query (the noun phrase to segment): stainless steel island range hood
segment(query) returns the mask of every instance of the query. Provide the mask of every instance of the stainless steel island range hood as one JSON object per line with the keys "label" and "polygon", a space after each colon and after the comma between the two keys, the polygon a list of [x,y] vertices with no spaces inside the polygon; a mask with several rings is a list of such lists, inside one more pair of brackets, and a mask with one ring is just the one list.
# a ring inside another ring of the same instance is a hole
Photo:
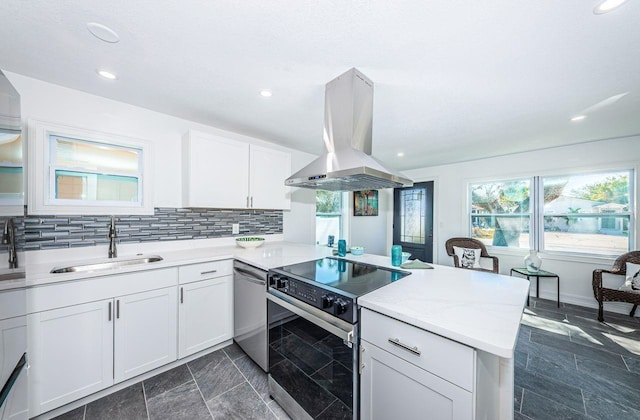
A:
{"label": "stainless steel island range hood", "polygon": [[371,156],[372,140],[373,83],[357,69],[353,68],[330,82],[325,86],[325,105],[324,138],[326,152],[308,165],[285,180],[285,185],[297,187],[335,191],[347,191],[407,187],[413,186],[413,182],[397,171],[388,169],[379,161]]}

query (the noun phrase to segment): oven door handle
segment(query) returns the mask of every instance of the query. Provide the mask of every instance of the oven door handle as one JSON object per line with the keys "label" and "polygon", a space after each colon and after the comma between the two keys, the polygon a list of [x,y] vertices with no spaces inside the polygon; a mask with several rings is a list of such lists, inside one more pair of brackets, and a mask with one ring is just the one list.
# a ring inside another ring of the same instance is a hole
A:
{"label": "oven door handle", "polygon": [[22,357],[19,360],[17,364],[4,385],[0,393],[0,408],[3,405],[19,375],[21,371],[26,364],[26,353],[23,353]]}
{"label": "oven door handle", "polygon": [[301,317],[327,331],[349,343],[354,343],[354,326],[340,319],[327,314],[319,309],[300,301],[274,289],[268,289],[267,299],[277,304]]}

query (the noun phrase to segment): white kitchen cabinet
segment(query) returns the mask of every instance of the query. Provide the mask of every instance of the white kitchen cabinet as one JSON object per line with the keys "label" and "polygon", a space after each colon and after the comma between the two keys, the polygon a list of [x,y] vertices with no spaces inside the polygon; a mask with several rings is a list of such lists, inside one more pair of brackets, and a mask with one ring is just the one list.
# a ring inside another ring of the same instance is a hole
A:
{"label": "white kitchen cabinet", "polygon": [[361,383],[361,419],[391,419],[395,418],[410,419],[420,419],[431,418],[441,420],[469,420],[473,418],[473,406],[471,393],[424,370],[419,368],[394,354],[387,352],[364,340],[361,343],[362,366]]}
{"label": "white kitchen cabinet", "polygon": [[31,314],[27,315],[30,365],[29,376],[29,416],[36,416],[135,376],[176,360],[177,354],[177,268],[167,268],[66,282],[28,289]]}
{"label": "white kitchen cabinet", "polygon": [[361,338],[360,359],[361,381],[361,419],[402,417],[408,419],[422,419],[428,412],[428,418],[459,420],[468,420],[478,418],[499,418],[499,409],[496,379],[498,368],[495,358],[465,345],[367,309],[361,308]]}
{"label": "white kitchen cabinet", "polygon": [[233,308],[232,275],[218,278],[191,283],[180,286],[179,325],[179,358],[185,357],[232,338],[233,334]]}
{"label": "white kitchen cabinet", "polygon": [[291,155],[284,152],[254,145],[250,145],[249,169],[250,179],[249,185],[250,207],[260,209],[290,209],[290,188],[285,186],[284,182],[291,174]]}
{"label": "white kitchen cabinet", "polygon": [[233,335],[233,279],[232,274],[233,260],[223,260],[183,266],[179,268],[179,295],[178,318],[179,326],[178,353],[180,358],[184,357],[231,339]]}
{"label": "white kitchen cabinet", "polygon": [[30,415],[34,416],[63,405],[112,385],[114,381],[113,376],[113,298],[94,302],[30,314],[28,318],[29,332],[29,355],[31,367],[29,373]]}
{"label": "white kitchen cabinet", "polygon": [[[16,366],[27,348],[26,316],[23,315],[7,319],[0,319],[0,389],[8,381]],[[27,370],[23,368],[13,385],[10,392],[7,396],[5,401],[0,407],[0,418],[3,420],[26,420],[28,417],[27,394]],[[2,299],[1,302],[5,303]]]}
{"label": "white kitchen cabinet", "polygon": [[284,187],[284,181],[291,173],[291,154],[284,152],[191,130],[183,136],[182,155],[183,203],[185,207],[221,208],[290,209],[290,196],[289,187]]}
{"label": "white kitchen cabinet", "polygon": [[177,316],[176,312],[177,298],[177,292],[175,286],[162,289],[115,298],[114,376],[115,382],[120,382],[171,362],[177,360]]}

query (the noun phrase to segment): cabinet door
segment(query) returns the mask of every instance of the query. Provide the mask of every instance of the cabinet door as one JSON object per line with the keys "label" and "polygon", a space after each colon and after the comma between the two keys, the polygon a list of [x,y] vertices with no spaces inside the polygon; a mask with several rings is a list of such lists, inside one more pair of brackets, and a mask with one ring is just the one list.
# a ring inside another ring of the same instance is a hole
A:
{"label": "cabinet door", "polygon": [[114,376],[116,382],[120,382],[176,360],[177,352],[177,292],[175,286],[157,290],[120,297],[115,299]]}
{"label": "cabinet door", "polygon": [[181,358],[233,338],[233,306],[232,275],[218,278],[186,284],[180,287],[179,322],[179,357]]}
{"label": "cabinet door", "polygon": [[441,420],[468,420],[473,418],[473,406],[471,393],[448,382],[378,347],[363,340],[361,346],[361,364],[363,364],[361,378],[361,419],[391,419],[395,418],[410,419],[420,419],[431,418]]}
{"label": "cabinet door", "polygon": [[188,207],[231,208],[248,208],[249,184],[249,145],[245,143],[189,131],[183,142],[183,206]]}
{"label": "cabinet door", "polygon": [[251,145],[250,152],[250,194],[251,198],[250,207],[258,209],[290,209],[290,188],[284,185],[285,180],[291,175],[291,157],[290,153],[275,150],[253,145]]}
{"label": "cabinet door", "polygon": [[[0,320],[0,389],[6,384],[19,361],[27,348],[27,323],[26,316],[22,316],[3,320]],[[0,404],[0,417],[3,420],[25,420],[28,418],[27,395],[27,375],[26,368],[23,368],[13,385],[10,392],[1,406]]]}
{"label": "cabinet door", "polygon": [[29,347],[29,383],[30,417],[60,406],[105,388],[113,384],[113,334],[112,311],[113,301],[109,299],[100,301],[36,313],[28,315]]}

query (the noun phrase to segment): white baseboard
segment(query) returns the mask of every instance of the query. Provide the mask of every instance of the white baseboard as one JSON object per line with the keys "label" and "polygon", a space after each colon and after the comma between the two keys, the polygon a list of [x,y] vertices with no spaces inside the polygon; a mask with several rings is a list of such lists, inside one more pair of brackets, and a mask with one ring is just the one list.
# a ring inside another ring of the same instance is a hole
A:
{"label": "white baseboard", "polygon": [[[566,294],[560,294],[560,302],[591,308],[598,309],[598,304],[593,296],[589,296]],[[605,312],[611,312],[620,314],[629,315],[633,305],[628,303],[618,302],[604,302],[604,308]],[[557,297],[555,294],[552,295],[548,293],[541,293],[540,298],[556,301]],[[535,296],[535,288],[531,293],[531,296]],[[637,312],[635,317],[640,317],[640,311]]]}

